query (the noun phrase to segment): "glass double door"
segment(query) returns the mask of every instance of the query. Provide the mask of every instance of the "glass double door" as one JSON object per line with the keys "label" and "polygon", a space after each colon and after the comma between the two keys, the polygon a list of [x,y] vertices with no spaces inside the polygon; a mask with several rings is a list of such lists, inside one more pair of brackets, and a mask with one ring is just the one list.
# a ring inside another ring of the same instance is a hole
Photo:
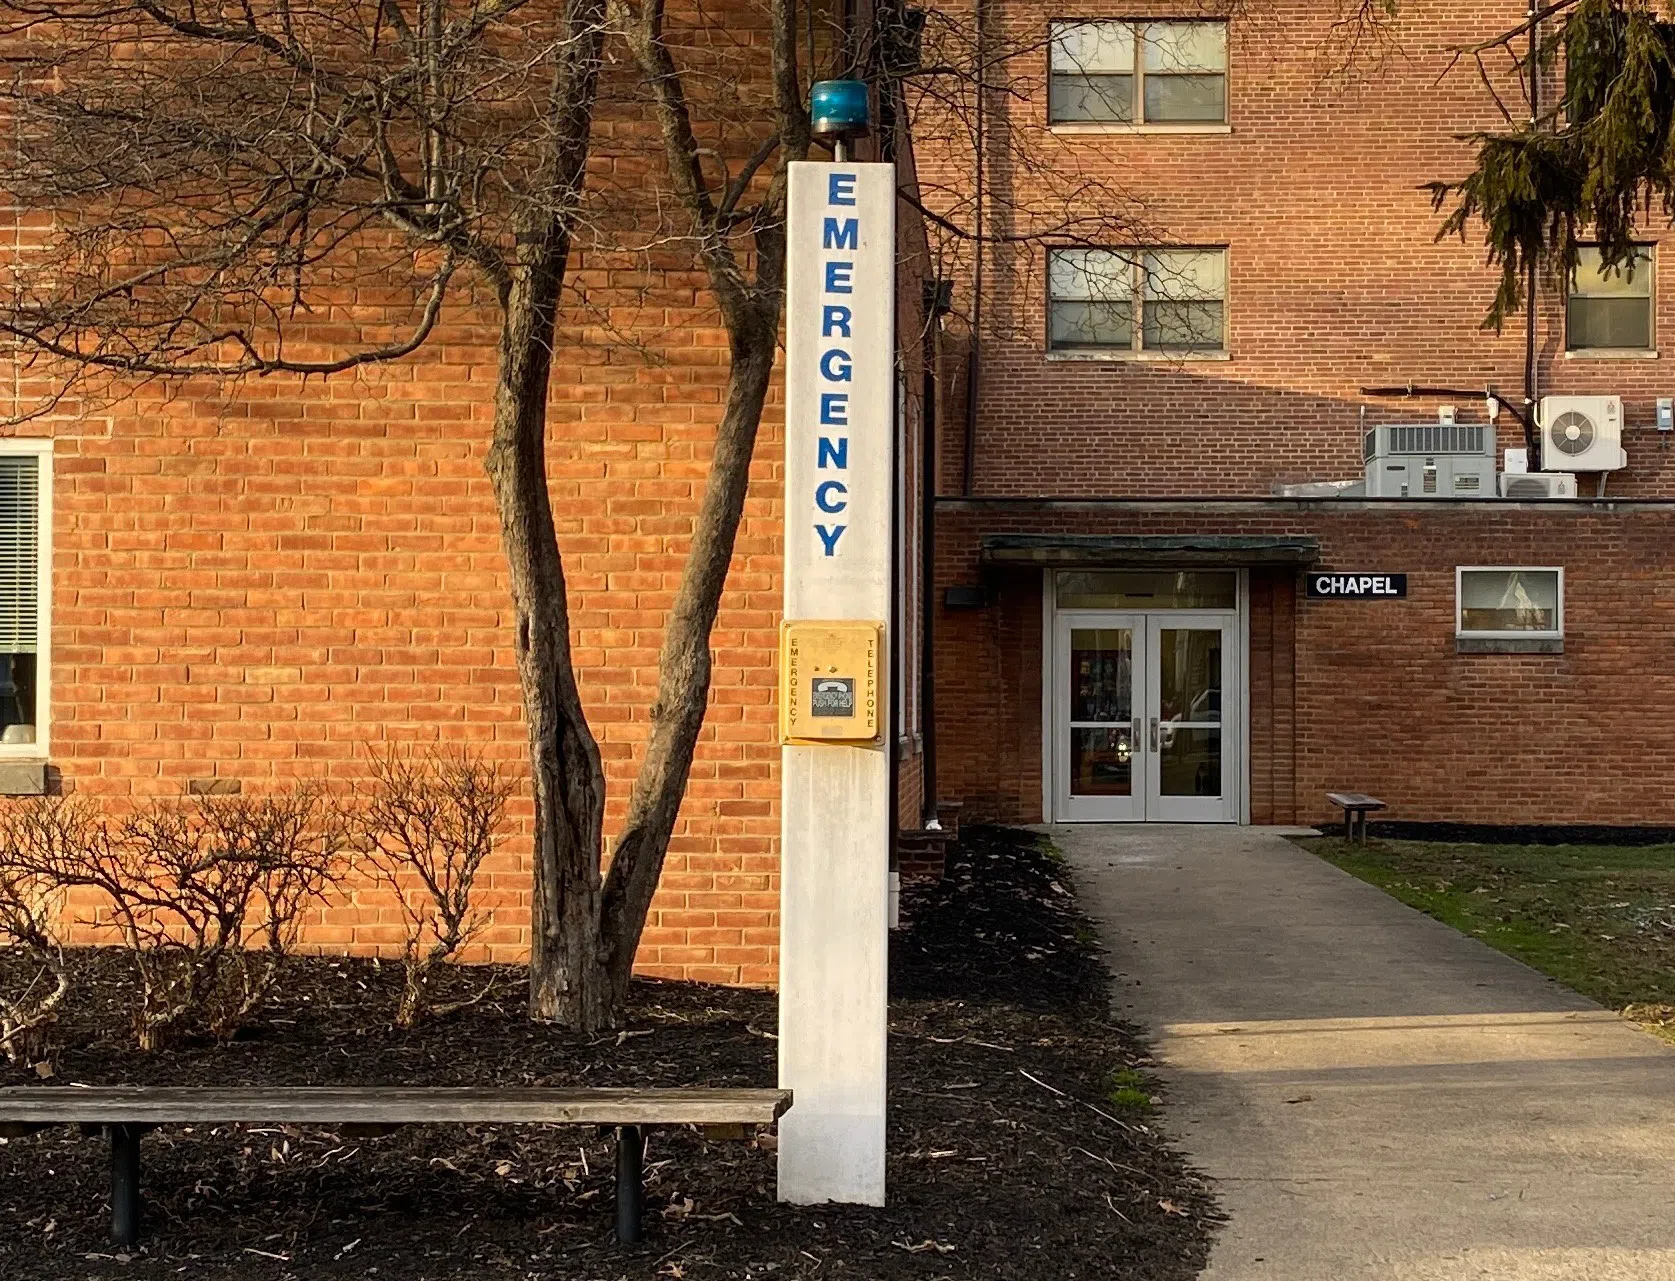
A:
{"label": "glass double door", "polygon": [[1057,615],[1054,674],[1055,724],[1053,739],[1054,819],[1072,822],[1156,821],[1173,822],[1226,822],[1237,821],[1227,709],[1233,618],[1184,613],[1145,614],[1072,612]]}

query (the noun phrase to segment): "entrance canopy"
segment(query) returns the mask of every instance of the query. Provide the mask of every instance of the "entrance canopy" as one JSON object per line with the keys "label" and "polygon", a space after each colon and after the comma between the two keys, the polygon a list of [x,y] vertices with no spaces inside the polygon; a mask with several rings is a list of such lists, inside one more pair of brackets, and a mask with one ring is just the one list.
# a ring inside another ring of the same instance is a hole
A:
{"label": "entrance canopy", "polygon": [[981,561],[988,565],[1101,568],[1183,566],[1198,567],[1309,566],[1321,559],[1318,538],[1304,535],[1086,535],[1064,534],[985,534],[981,540]]}

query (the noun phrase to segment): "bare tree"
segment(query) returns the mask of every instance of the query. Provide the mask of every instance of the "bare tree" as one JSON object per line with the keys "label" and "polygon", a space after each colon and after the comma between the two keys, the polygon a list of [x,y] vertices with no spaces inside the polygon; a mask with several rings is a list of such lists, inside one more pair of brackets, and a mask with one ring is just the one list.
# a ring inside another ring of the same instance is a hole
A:
{"label": "bare tree", "polygon": [[[777,151],[775,192],[806,145],[789,4],[774,11],[782,62],[774,142],[711,202],[701,252],[720,284],[720,306],[737,331],[735,370],[667,639],[650,745],[608,876],[603,869],[604,776],[598,745],[584,715],[570,648],[568,600],[546,477],[547,404],[560,300],[578,234],[601,246],[657,243],[626,221],[608,227],[609,201],[590,201],[584,185],[607,26],[604,0],[567,0],[555,10],[514,0],[328,0],[303,10],[282,1],[221,6],[5,0],[13,22],[10,103],[20,145],[0,181],[23,202],[56,218],[52,237],[7,262],[0,331],[58,375],[58,396],[98,379],[330,374],[407,356],[426,343],[450,302],[468,308],[485,288],[499,317],[499,364],[488,458],[513,596],[515,645],[529,739],[535,823],[531,1013],[592,1029],[613,1020],[680,802],[708,692],[708,640],[732,548],[777,334],[780,251],[768,245],[754,292],[731,263],[733,235],[752,220],[753,178]],[[410,299],[400,331],[317,357],[309,330],[333,288],[375,278]],[[763,234],[781,236],[770,203]],[[706,179],[693,174],[681,189],[696,194]]]}
{"label": "bare tree", "polygon": [[[710,691],[710,639],[737,534],[781,324],[788,166],[811,155],[806,93],[819,75],[869,75],[894,114],[884,144],[905,146],[920,113],[944,146],[969,122],[921,113],[909,81],[959,103],[972,59],[930,67],[884,57],[872,34],[845,29],[842,6],[815,0],[769,0],[722,15],[664,0],[319,0],[303,9],[285,1],[0,0],[11,21],[8,104],[17,142],[0,184],[54,225],[0,265],[0,330],[60,395],[178,377],[326,376],[419,353],[445,315],[492,315],[499,342],[488,460],[514,607],[513,633],[530,754],[534,828],[530,1013],[591,1030],[615,1021],[684,794]],[[676,255],[700,266],[728,340],[728,378],[683,570],[666,623],[647,742],[606,867],[602,754],[583,710],[570,644],[567,586],[547,483],[549,385],[571,355],[557,339],[573,249],[603,254]],[[1040,241],[1067,231],[1089,243],[1113,238],[1130,206],[1096,181],[1080,182],[1038,217],[1020,195],[1011,239]],[[613,160],[593,167],[596,114],[608,108],[618,120],[651,119],[656,133],[619,182],[607,177],[632,132],[612,132]],[[343,341],[335,297],[373,280],[392,298],[387,323],[359,327],[363,342]],[[920,200],[926,216],[956,239],[991,236],[965,218],[954,181],[947,201]],[[976,42],[979,75],[994,50]]]}
{"label": "bare tree", "polygon": [[410,1028],[429,1018],[444,1016],[482,999],[492,987],[492,981],[467,1000],[438,1004],[431,995],[436,967],[451,960],[489,924],[490,915],[474,908],[473,894],[480,869],[503,834],[511,784],[491,761],[463,750],[448,752],[432,749],[403,756],[393,746],[373,756],[373,785],[357,815],[362,847],[375,876],[390,887],[400,903],[406,930],[403,953],[404,983],[395,1023]]}
{"label": "bare tree", "polygon": [[[577,227],[605,32],[602,0],[566,0],[554,9],[513,0],[327,0],[315,5],[5,0],[11,80],[7,96],[17,144],[0,180],[20,204],[53,217],[52,235],[6,260],[0,329],[56,386],[43,411],[74,391],[156,378],[326,375],[408,356],[430,339],[450,302],[466,307],[485,289],[501,320],[488,470],[499,510],[515,611],[516,651],[530,741],[536,824],[534,1012],[592,1027],[608,1019],[609,995],[597,978],[599,853],[604,789],[599,750],[584,717],[570,656],[568,608],[546,477],[546,409],[560,296]],[[364,339],[323,350],[311,329],[330,318],[333,290],[374,282],[396,298],[387,324],[360,326]]]}

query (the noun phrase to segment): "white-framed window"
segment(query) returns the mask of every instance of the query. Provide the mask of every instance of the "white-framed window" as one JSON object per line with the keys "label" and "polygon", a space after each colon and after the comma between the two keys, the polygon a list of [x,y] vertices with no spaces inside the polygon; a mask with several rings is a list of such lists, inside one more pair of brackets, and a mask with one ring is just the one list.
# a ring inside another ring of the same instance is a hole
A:
{"label": "white-framed window", "polygon": [[1054,21],[1049,28],[1049,122],[1197,126],[1227,123],[1227,25],[1225,21],[1082,21]]}
{"label": "white-framed window", "polygon": [[1651,351],[1655,345],[1655,259],[1653,246],[1639,246],[1631,259],[1611,269],[1604,269],[1599,246],[1579,246],[1576,266],[1570,281],[1567,304],[1566,345],[1569,351]]}
{"label": "white-framed window", "polygon": [[1563,637],[1563,569],[1554,567],[1461,567],[1457,569],[1457,636],[1463,638],[1506,639],[1558,639]]}
{"label": "white-framed window", "polygon": [[1225,248],[1054,249],[1048,252],[1048,347],[1054,351],[1103,351],[1174,354],[1219,353],[1226,350],[1225,315],[1227,272]]}
{"label": "white-framed window", "polygon": [[50,648],[52,441],[35,439],[0,439],[0,759],[40,758],[48,753]]}

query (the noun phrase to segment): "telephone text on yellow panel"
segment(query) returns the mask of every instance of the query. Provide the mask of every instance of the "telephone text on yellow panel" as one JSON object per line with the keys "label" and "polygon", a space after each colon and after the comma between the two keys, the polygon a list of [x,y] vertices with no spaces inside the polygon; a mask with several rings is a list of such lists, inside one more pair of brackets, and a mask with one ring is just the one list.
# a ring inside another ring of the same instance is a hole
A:
{"label": "telephone text on yellow panel", "polygon": [[796,621],[781,623],[780,684],[781,742],[840,743],[871,743],[880,738],[880,669],[883,626],[873,621]]}

